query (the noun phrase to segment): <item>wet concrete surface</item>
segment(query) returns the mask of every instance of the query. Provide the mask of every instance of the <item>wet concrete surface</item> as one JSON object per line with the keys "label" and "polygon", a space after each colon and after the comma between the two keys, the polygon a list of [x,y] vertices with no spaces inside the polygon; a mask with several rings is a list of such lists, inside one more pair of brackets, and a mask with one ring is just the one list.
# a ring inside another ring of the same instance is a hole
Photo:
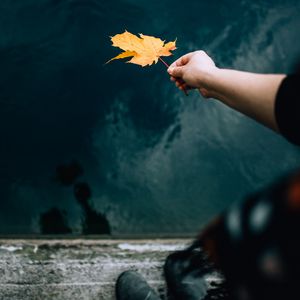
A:
{"label": "wet concrete surface", "polygon": [[191,241],[186,239],[130,240],[88,240],[84,239],[66,240],[12,239],[14,240],[1,239],[0,244],[0,299],[10,300],[19,299],[25,300],[42,299],[64,299],[115,300],[114,287],[118,275],[125,270],[135,270],[141,273],[160,293],[163,299],[165,291],[162,270],[164,260],[169,253],[185,247]]}

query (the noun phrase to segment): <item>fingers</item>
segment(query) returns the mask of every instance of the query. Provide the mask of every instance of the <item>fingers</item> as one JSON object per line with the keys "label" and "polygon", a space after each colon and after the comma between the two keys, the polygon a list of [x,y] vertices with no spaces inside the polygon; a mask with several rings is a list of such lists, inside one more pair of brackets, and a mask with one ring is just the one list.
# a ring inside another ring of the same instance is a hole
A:
{"label": "fingers", "polygon": [[209,98],[210,97],[208,92],[207,89],[203,88],[200,88],[199,91],[204,98]]}
{"label": "fingers", "polygon": [[191,57],[194,53],[195,52],[191,52],[191,53],[186,54],[181,57],[171,64],[167,71],[173,77],[182,77],[183,73],[183,69],[184,67],[189,61]]}
{"label": "fingers", "polygon": [[182,77],[183,73],[183,71],[184,67],[171,67],[168,69],[168,73],[173,77]]}
{"label": "fingers", "polygon": [[189,86],[181,79],[176,78],[171,76],[170,79],[173,83],[174,82],[177,87],[181,90],[185,91],[185,92],[192,89],[190,86]]}
{"label": "fingers", "polygon": [[172,75],[170,78],[170,80],[174,82],[177,87],[181,86],[182,85],[186,83],[182,80],[183,79],[173,77]]}
{"label": "fingers", "polygon": [[189,53],[188,53],[182,56],[171,64],[170,67],[170,68],[179,67],[184,65],[187,64],[190,58],[193,54],[193,52]]}
{"label": "fingers", "polygon": [[191,57],[193,54],[194,53],[189,53],[184,55],[178,59],[176,64],[178,65],[176,66],[182,66],[186,65],[189,61]]}
{"label": "fingers", "polygon": [[182,81],[176,81],[176,83],[175,83],[179,90],[183,91],[187,96],[188,94],[188,90],[190,90],[190,89],[187,85],[187,84]]}

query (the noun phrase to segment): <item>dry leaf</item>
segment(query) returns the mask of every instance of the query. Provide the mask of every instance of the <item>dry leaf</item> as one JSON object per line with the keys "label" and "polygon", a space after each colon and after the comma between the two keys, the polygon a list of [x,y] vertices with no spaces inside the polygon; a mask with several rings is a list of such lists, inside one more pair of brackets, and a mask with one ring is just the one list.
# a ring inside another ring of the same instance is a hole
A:
{"label": "dry leaf", "polygon": [[111,37],[112,45],[121,49],[125,51],[113,58],[106,63],[108,63],[113,60],[131,57],[133,58],[127,62],[137,64],[142,66],[151,65],[155,62],[156,63],[161,56],[168,56],[172,55],[171,51],[176,49],[176,41],[166,43],[160,39],[154,37],[141,34],[139,37],[126,31],[124,33],[115,35],[116,36]]}

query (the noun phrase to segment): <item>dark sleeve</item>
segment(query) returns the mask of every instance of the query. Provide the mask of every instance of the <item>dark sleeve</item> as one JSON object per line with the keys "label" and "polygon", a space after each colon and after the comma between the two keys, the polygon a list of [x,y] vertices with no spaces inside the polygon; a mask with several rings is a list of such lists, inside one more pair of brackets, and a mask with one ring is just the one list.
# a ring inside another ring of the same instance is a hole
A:
{"label": "dark sleeve", "polygon": [[275,106],[275,116],[280,133],[287,139],[291,142],[295,144],[300,145],[300,88],[300,74],[295,74],[291,75],[288,75],[282,82],[279,88],[276,99]]}

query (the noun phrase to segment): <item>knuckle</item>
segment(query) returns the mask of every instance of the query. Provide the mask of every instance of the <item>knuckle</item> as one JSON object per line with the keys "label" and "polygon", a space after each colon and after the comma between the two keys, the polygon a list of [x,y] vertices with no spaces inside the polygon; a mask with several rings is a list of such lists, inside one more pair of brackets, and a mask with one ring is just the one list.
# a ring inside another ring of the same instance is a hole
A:
{"label": "knuckle", "polygon": [[201,55],[205,55],[207,53],[203,50],[198,50],[197,53]]}

